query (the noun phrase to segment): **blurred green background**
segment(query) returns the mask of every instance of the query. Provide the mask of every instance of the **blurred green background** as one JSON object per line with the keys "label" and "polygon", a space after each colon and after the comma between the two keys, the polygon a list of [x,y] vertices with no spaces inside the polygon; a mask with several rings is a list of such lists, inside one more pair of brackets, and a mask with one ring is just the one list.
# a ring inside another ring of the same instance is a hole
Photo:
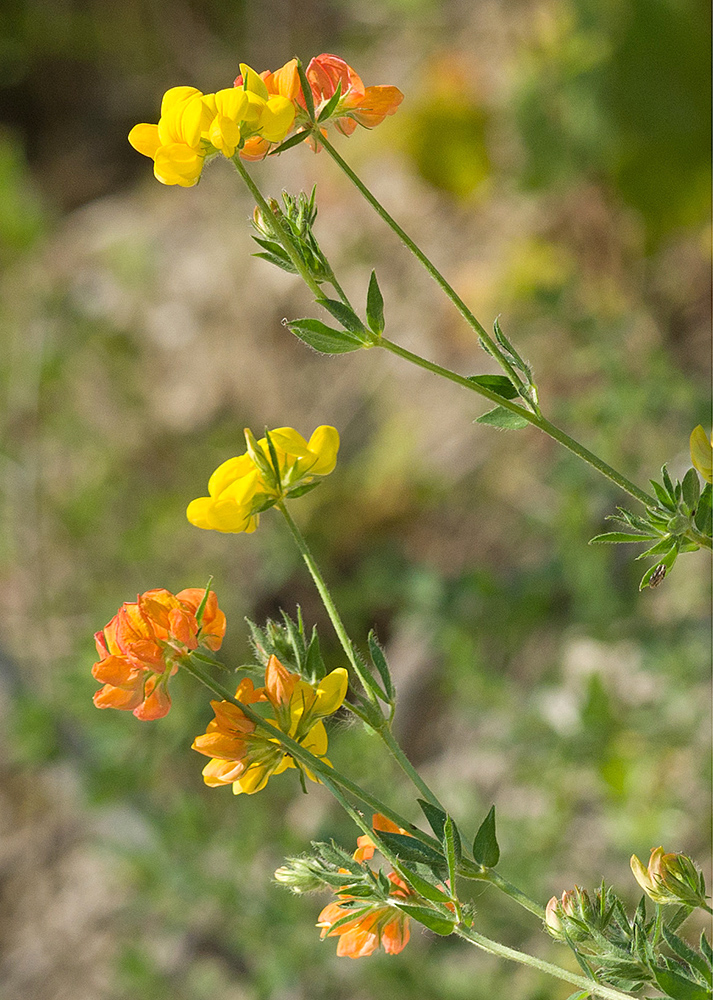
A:
{"label": "blurred green background", "polygon": [[[153,725],[92,707],[93,633],[139,591],[203,585],[210,573],[229,622],[224,660],[235,665],[248,657],[244,615],[260,621],[301,604],[307,623],[317,622],[329,666],[342,660],[319,602],[277,516],[269,513],[253,536],[223,536],[191,528],[182,512],[220,461],[243,451],[242,427],[336,425],[344,441],[336,473],[293,507],[358,641],[375,625],[394,669],[401,697],[395,726],[408,752],[469,835],[496,802],[504,875],[543,901],[575,883],[590,886],[604,876],[637,901],[627,859],[659,844],[690,852],[709,870],[709,560],[702,552],[683,557],[664,586],[640,595],[632,548],[586,547],[624,495],[536,431],[501,432],[471,423],[483,408],[469,394],[374,351],[333,359],[316,356],[289,337],[279,320],[315,313],[300,282],[251,257],[250,202],[227,164],[215,164],[192,190],[160,187],[125,136],[136,121],[156,121],[162,91],[179,83],[209,91],[230,85],[242,60],[260,70],[329,50],[345,57],[368,83],[396,84],[406,95],[400,111],[373,132],[338,141],[343,153],[488,326],[495,316],[536,368],[545,413],[643,487],[664,461],[680,476],[688,465],[688,435],[697,422],[710,427],[710,9],[702,0],[391,0],[376,4],[220,0],[123,3],[9,0],[0,12],[0,261],[4,446],[0,672],[0,974],[5,1000],[169,1000],[287,1000],[392,996],[457,1000],[565,998],[568,987],[495,962],[460,943],[415,931],[407,952],[355,962],[337,958],[313,926],[325,898],[294,898],[269,881],[285,855],[332,836],[349,848],[356,834],[318,787],[304,797],[290,772],[250,799],[204,788],[191,740],[212,716],[203,692],[179,675],[171,715]],[[349,294],[363,302],[371,267],[379,273],[391,338],[465,374],[494,370],[465,325],[326,157],[300,148],[252,170],[267,193],[318,186],[318,234]],[[364,731],[340,718],[331,737],[331,756],[417,819],[411,794]],[[570,956],[510,901],[477,889],[481,930],[566,965]]]}

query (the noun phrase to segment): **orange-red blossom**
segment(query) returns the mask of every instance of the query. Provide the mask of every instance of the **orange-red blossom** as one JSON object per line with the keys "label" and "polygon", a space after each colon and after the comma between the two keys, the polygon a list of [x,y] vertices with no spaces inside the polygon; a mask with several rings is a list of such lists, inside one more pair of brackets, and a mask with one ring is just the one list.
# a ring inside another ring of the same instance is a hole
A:
{"label": "orange-red blossom", "polygon": [[[382,123],[387,116],[395,113],[404,96],[395,86],[365,86],[358,74],[340,57],[324,52],[310,61],[305,72],[311,90],[317,118],[340,86],[340,96],[329,118],[320,125],[331,121],[344,136],[351,136],[358,124],[370,129]],[[270,95],[284,97],[293,102],[296,109],[296,126],[304,125],[307,120],[306,108],[297,67],[297,60],[293,59],[275,72],[266,71],[260,74]],[[264,157],[270,149],[270,143],[257,136],[247,140],[240,154],[244,159],[259,159]],[[240,75],[235,82],[236,86],[243,86],[243,79]]]}
{"label": "orange-red blossom", "polygon": [[206,592],[203,588],[189,588],[175,595],[164,589],[150,590],[139,596],[136,602],[125,603],[106,626],[94,635],[100,659],[92,666],[93,677],[104,685],[94,696],[94,704],[99,708],[113,708],[130,711],[141,720],[157,719],[167,715],[171,705],[167,680],[177,672],[179,662],[200,644],[213,651],[220,648],[226,627],[224,612],[219,610],[215,593],[209,592],[199,625],[196,615]]}

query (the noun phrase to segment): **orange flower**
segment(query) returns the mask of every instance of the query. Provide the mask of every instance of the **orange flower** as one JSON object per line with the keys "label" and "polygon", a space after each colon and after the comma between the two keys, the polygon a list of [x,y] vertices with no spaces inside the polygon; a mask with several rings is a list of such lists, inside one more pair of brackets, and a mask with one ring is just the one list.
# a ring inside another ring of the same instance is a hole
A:
{"label": "orange flower", "polygon": [[341,58],[326,52],[312,59],[307,68],[306,73],[313,95],[317,115],[341,85],[341,94],[332,117],[339,131],[348,137],[355,129],[358,123],[369,129],[379,125],[387,116],[395,113],[404,96],[395,86],[374,86],[366,88],[357,73]]}
{"label": "orange flower", "polygon": [[[341,957],[359,958],[371,955],[381,944],[387,954],[398,954],[407,945],[410,935],[409,916],[390,902],[372,903],[366,906],[360,906],[360,901],[347,893],[339,893],[340,901],[331,902],[319,914],[317,926],[322,928],[321,938],[328,936],[340,936],[336,954]],[[417,895],[396,874],[390,873],[387,878],[394,884],[389,893],[390,899],[407,900]],[[348,916],[352,912],[356,913],[353,919],[332,928],[337,922]]]}
{"label": "orange flower", "polygon": [[[328,121],[334,121],[336,128],[346,136],[350,136],[358,124],[370,129],[380,124],[387,116],[395,113],[404,96],[395,86],[377,86],[365,87],[357,73],[340,57],[324,52],[310,61],[305,72],[311,89],[317,117],[340,85],[340,97]],[[299,128],[307,122],[306,106],[300,83],[296,60],[292,59],[276,72],[266,71],[260,74],[271,96],[281,96],[294,102],[296,109],[296,124]],[[261,159],[269,152],[271,144],[258,136],[247,140],[240,153],[241,157],[250,160]],[[307,141],[315,148],[320,149],[312,135]],[[244,79],[239,75],[234,86],[242,86]]]}
{"label": "orange flower", "polygon": [[[371,859],[376,849],[374,842],[368,835],[364,835],[357,838],[357,849],[353,855],[354,860],[360,862]],[[378,812],[372,816],[372,828],[376,831],[383,831],[407,835],[411,835],[404,829],[399,827],[393,822]]]}
{"label": "orange flower", "polygon": [[100,659],[92,667],[92,675],[104,685],[94,696],[95,707],[129,710],[140,720],[159,719],[168,713],[171,703],[167,688],[169,678],[176,673],[180,661],[201,643],[211,650],[219,649],[225,630],[225,616],[218,608],[215,593],[209,592],[200,627],[195,615],[206,591],[199,589],[189,589],[174,595],[163,589],[153,589],[138,597],[137,602],[125,603],[104,629],[94,635]]}
{"label": "orange flower", "polygon": [[[203,770],[204,782],[212,787],[231,784],[234,794],[253,794],[263,789],[271,777],[289,768],[300,767],[307,777],[314,782],[320,781],[311,771],[296,762],[276,738],[271,738],[244,715],[240,708],[224,701],[211,702],[215,715],[206,732],[195,739],[192,748],[211,758]],[[254,689],[251,679],[242,680],[236,693],[236,699],[246,704],[268,701],[276,716],[266,720],[318,757],[326,760],[327,734],[322,719],[338,709],[346,694],[348,678],[345,668],[335,669],[314,686],[301,679],[299,674],[290,673],[275,656],[271,656],[266,667],[265,687]]]}

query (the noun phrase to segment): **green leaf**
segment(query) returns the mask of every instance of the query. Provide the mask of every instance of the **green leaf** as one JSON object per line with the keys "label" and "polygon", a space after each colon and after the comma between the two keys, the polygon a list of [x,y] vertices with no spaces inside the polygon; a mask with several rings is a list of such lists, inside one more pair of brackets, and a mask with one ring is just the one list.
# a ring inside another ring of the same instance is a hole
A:
{"label": "green leaf", "polygon": [[451,817],[447,815],[444,825],[443,849],[447,862],[449,878],[449,882],[452,892],[455,892],[456,869],[462,853],[461,840],[458,830]]}
{"label": "green leaf", "polygon": [[203,617],[209,594],[211,585],[213,581],[213,576],[210,576],[206,585],[203,596],[196,611],[195,617],[199,627],[201,626]]}
{"label": "green leaf", "polygon": [[576,991],[569,996],[566,1000],[587,1000],[591,997],[591,993],[588,991]]}
{"label": "green leaf", "polygon": [[662,926],[662,934],[668,946],[677,956],[694,969],[711,985],[712,979],[712,971],[705,958],[695,952],[685,941],[672,931],[665,925]]}
{"label": "green leaf", "polygon": [[646,551],[639,554],[635,559],[640,560],[652,556],[654,556],[669,552],[672,547],[672,538],[668,536],[662,539]]}
{"label": "green leaf", "polygon": [[384,309],[384,302],[382,294],[377,281],[376,273],[373,269],[371,273],[367,297],[366,312],[367,321],[370,327],[377,335],[382,335],[385,326]]}
{"label": "green leaf", "polygon": [[339,301],[326,298],[321,298],[316,300],[319,305],[323,307],[348,331],[354,334],[360,335],[366,332],[363,324],[357,315],[350,307]]}
{"label": "green leaf", "polygon": [[315,683],[324,677],[326,672],[326,668],[321,653],[318,635],[315,627],[314,627],[309,645],[307,649],[305,661],[305,671],[311,683]]}
{"label": "green leaf", "polygon": [[278,155],[304,141],[311,133],[311,129],[302,129],[286,140],[270,152],[270,156]]}
{"label": "green leaf", "polygon": [[365,346],[362,340],[347,331],[336,330],[327,326],[319,320],[307,318],[293,321],[285,324],[296,337],[318,352],[324,354],[332,355],[352,352]]}
{"label": "green leaf", "polygon": [[702,930],[700,941],[700,949],[702,954],[711,969],[713,959],[712,948],[707,939],[705,931]]}
{"label": "green leaf", "polygon": [[453,920],[441,915],[435,911],[422,907],[411,905],[397,903],[398,908],[437,934],[443,936],[448,936],[453,932],[455,924]]}
{"label": "green leaf", "polygon": [[[640,581],[639,590],[641,591],[649,585],[652,588],[657,587],[669,573],[677,553],[677,546],[675,545],[665,557],[659,562],[649,568],[645,573]],[[669,560],[673,553],[674,558]]]}
{"label": "green leaf", "polygon": [[682,494],[684,502],[690,512],[694,512],[697,506],[700,495],[700,485],[699,478],[695,469],[690,468],[685,475],[682,481]]}
{"label": "green leaf", "polygon": [[468,380],[484,387],[506,399],[512,399],[519,395],[518,390],[507,376],[503,375],[474,375],[467,376]]}
{"label": "green leaf", "polygon": [[443,870],[446,866],[444,857],[431,848],[412,837],[402,834],[385,831],[377,831],[377,835],[399,858],[408,862],[423,863],[438,867]]}
{"label": "green leaf", "polygon": [[263,259],[283,270],[289,273],[298,273],[292,262],[291,262],[268,252],[261,252],[252,254],[253,257]]}
{"label": "green leaf", "polygon": [[313,94],[303,66],[299,58],[296,60],[298,73],[300,80],[302,92],[308,116],[312,122],[315,120],[315,110]]}
{"label": "green leaf", "polygon": [[623,543],[642,542],[646,540],[648,536],[641,534],[634,534],[622,532],[607,532],[596,536],[590,540],[588,544]]}
{"label": "green leaf", "polygon": [[711,536],[712,532],[712,484],[706,484],[701,494],[694,519],[698,530],[707,535]]}
{"label": "green leaf", "polygon": [[473,846],[473,855],[476,862],[486,868],[496,868],[500,857],[500,849],[496,838],[495,809],[494,804],[482,823],[476,835]]}
{"label": "green leaf", "polygon": [[671,498],[674,499],[674,486],[668,471],[666,464],[664,464],[661,469],[661,473],[664,486]]}
{"label": "green leaf", "polygon": [[444,905],[449,903],[451,898],[449,895],[433,885],[416,872],[404,865],[400,865],[399,870],[404,877],[419,894],[425,898],[437,903]]}
{"label": "green leaf", "polygon": [[254,235],[251,238],[260,246],[265,250],[272,254],[283,258],[289,262],[289,258],[283,246],[279,243],[274,241],[261,238]]}
{"label": "green leaf", "polygon": [[662,506],[671,511],[675,511],[676,507],[675,503],[662,486],[654,480],[649,480],[652,486],[656,496]]}
{"label": "green leaf", "polygon": [[445,812],[438,807],[422,799],[417,799],[418,803],[437,838],[441,841],[443,837],[444,826],[447,816]]}
{"label": "green leaf", "polygon": [[340,99],[342,91],[342,83],[339,81],[335,92],[321,111],[318,117],[318,122],[322,122],[330,118],[336,106]]}
{"label": "green leaf", "polygon": [[510,410],[499,406],[478,417],[474,422],[488,425],[503,429],[519,429],[528,426],[529,421]]}
{"label": "green leaf", "polygon": [[316,488],[322,483],[319,479],[318,481],[301,485],[293,488],[286,493],[286,496],[292,499],[300,497],[310,492]]}
{"label": "green leaf", "polygon": [[368,636],[368,645],[372,662],[379,674],[383,682],[385,691],[392,703],[396,693],[389,668],[386,659],[382,650],[378,643],[377,638],[373,630],[371,630]]}
{"label": "green leaf", "polygon": [[664,993],[673,1000],[711,1000],[712,995],[711,991],[670,970],[660,969],[654,969],[653,971],[657,984]]}

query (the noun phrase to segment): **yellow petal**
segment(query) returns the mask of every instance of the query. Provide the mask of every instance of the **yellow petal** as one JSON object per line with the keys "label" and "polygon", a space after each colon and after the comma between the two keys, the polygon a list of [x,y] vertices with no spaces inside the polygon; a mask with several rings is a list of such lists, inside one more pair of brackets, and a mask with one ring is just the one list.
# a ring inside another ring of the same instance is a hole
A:
{"label": "yellow petal", "polygon": [[181,143],[174,143],[160,147],[156,152],[154,172],[157,179],[166,185],[177,185],[185,187],[193,186],[198,182],[203,166],[204,158],[189,146]]}
{"label": "yellow petal", "polygon": [[214,96],[216,109],[218,113],[236,123],[242,120],[243,113],[247,108],[249,104],[249,99],[246,93],[240,88],[232,87],[234,88],[227,88],[217,92]]}
{"label": "yellow petal", "polygon": [[248,103],[242,113],[244,122],[254,130],[258,127],[266,103],[264,99],[258,95],[250,91],[246,91],[245,94],[248,99]]}
{"label": "yellow petal", "polygon": [[630,864],[633,875],[640,886],[648,895],[652,889],[652,884],[649,873],[647,869],[636,855],[633,854],[630,860]]}
{"label": "yellow petal", "polygon": [[163,97],[161,107],[161,117],[165,116],[170,112],[179,104],[194,96],[203,96],[197,88],[185,86],[179,86],[168,89]]}
{"label": "yellow petal", "polygon": [[203,120],[206,109],[200,95],[183,102],[174,112],[178,130],[181,140],[195,149],[199,146],[203,124]]}
{"label": "yellow petal", "polygon": [[272,142],[281,142],[289,131],[295,119],[295,108],[292,101],[280,96],[269,98],[260,120],[260,132],[263,138]]}
{"label": "yellow petal", "polygon": [[260,97],[265,101],[268,101],[269,93],[265,83],[257,73],[251,68],[247,64],[241,63],[240,68],[243,79],[243,89],[248,92],[253,93]]}
{"label": "yellow petal", "polygon": [[209,514],[214,502],[211,497],[202,497],[194,500],[187,506],[186,516],[190,523],[200,528],[212,530],[213,526],[210,520]]}
{"label": "yellow petal", "polygon": [[[309,458],[312,454],[308,444],[302,435],[294,429],[289,427],[282,427],[270,431],[270,436],[276,448],[292,456]],[[264,437],[259,443],[267,448],[267,441]]]}
{"label": "yellow petal", "polygon": [[217,497],[230,485],[237,480],[242,478],[255,469],[254,465],[249,455],[245,454],[230,459],[222,463],[214,472],[209,479],[208,488],[210,496]]}
{"label": "yellow petal", "polygon": [[712,483],[713,478],[712,443],[702,426],[698,425],[692,432],[690,438],[690,451],[692,464],[708,483]]}
{"label": "yellow petal", "polygon": [[317,687],[316,700],[313,710],[313,714],[322,717],[329,715],[336,711],[343,702],[347,692],[348,682],[348,676],[346,668],[337,668],[322,679]]}
{"label": "yellow petal", "polygon": [[150,124],[137,124],[130,132],[128,138],[131,145],[140,153],[153,159],[160,145],[158,134],[158,126]]}
{"label": "yellow petal", "polygon": [[328,740],[327,733],[323,721],[318,721],[311,729],[305,738],[301,742],[302,746],[316,756],[323,757],[327,750]]}
{"label": "yellow petal", "polygon": [[322,425],[315,430],[308,443],[308,448],[319,457],[310,470],[312,474],[321,475],[327,475],[335,469],[337,453],[340,445],[339,433],[334,427],[327,425]]}
{"label": "yellow petal", "polygon": [[218,113],[214,119],[207,133],[208,138],[212,145],[227,157],[232,156],[240,141],[241,134],[239,126],[229,118]]}
{"label": "yellow petal", "polygon": [[237,795],[242,793],[249,794],[253,794],[263,789],[266,785],[270,777],[274,772],[272,767],[264,764],[254,764],[246,770],[242,776],[233,784],[233,793]]}

